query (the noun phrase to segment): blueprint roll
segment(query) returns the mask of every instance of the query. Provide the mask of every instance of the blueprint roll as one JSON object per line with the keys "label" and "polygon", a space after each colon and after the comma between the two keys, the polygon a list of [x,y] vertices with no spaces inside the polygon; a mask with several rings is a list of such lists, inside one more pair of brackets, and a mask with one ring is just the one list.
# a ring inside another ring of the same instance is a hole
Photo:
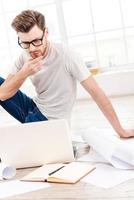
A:
{"label": "blueprint roll", "polygon": [[16,168],[7,164],[1,163],[0,164],[0,180],[9,179],[11,179],[15,176],[16,172]]}
{"label": "blueprint roll", "polygon": [[121,169],[134,169],[134,138],[130,138],[126,139],[120,138],[114,130],[109,128],[101,129],[89,128],[84,134],[83,132],[83,139],[87,144],[107,161],[115,167]]}

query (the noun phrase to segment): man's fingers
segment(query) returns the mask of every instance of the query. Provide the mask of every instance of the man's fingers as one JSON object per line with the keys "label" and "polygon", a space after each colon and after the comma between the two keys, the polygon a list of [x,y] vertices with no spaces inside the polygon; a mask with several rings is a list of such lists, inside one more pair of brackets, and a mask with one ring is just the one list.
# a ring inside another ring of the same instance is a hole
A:
{"label": "man's fingers", "polygon": [[37,66],[33,68],[33,72],[35,73],[41,70],[42,68],[42,66]]}
{"label": "man's fingers", "polygon": [[31,59],[29,60],[31,64],[37,63],[38,62],[42,60],[43,58],[43,56],[41,56],[34,59]]}
{"label": "man's fingers", "polygon": [[43,66],[41,63],[34,63],[36,64],[32,64],[31,69],[31,70],[33,73],[41,70]]}

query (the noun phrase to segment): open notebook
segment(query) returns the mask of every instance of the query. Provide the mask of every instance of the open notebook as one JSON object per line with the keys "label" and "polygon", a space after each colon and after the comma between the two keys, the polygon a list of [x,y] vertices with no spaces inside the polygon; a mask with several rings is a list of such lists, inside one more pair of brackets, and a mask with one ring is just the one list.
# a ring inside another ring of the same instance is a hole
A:
{"label": "open notebook", "polygon": [[62,183],[75,183],[79,181],[82,178],[96,168],[92,165],[87,163],[79,162],[71,162],[73,163],[65,164],[47,164],[39,168],[21,179],[23,181],[36,181]]}

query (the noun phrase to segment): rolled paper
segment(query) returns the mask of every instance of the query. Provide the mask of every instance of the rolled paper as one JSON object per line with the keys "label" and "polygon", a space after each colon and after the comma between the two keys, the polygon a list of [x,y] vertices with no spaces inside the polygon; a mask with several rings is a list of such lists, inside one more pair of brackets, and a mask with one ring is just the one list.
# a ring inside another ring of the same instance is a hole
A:
{"label": "rolled paper", "polygon": [[16,168],[13,166],[7,165],[9,164],[0,163],[0,180],[9,179],[11,179],[15,176],[16,172]]}

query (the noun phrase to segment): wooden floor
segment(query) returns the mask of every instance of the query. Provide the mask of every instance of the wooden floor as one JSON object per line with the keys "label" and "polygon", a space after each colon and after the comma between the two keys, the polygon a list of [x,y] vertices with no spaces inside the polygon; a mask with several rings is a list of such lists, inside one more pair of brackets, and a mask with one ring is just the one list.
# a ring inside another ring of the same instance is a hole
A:
{"label": "wooden floor", "polygon": [[[71,119],[72,124],[71,129],[74,130],[82,132],[81,131],[90,127],[94,127],[101,128],[110,127],[110,125],[102,113],[97,106],[94,101],[90,100],[84,100],[82,101],[77,101],[74,107],[72,117],[72,121]],[[123,126],[127,128],[128,127],[134,128],[134,96],[122,96],[124,97],[120,97],[110,98],[112,104]]]}
{"label": "wooden floor", "polygon": [[[126,182],[111,189],[104,189],[97,187],[81,182],[79,182],[73,185],[69,184],[51,184],[52,187],[45,189],[40,190],[33,192],[28,193],[16,196],[10,197],[11,198],[6,198],[6,200],[133,200],[134,198],[134,180],[131,180]],[[19,170],[17,174],[17,178],[21,177],[30,172],[28,171],[30,170]]]}
{"label": "wooden floor", "polygon": [[[57,184],[52,184],[52,187],[42,190],[44,189],[38,191],[12,197],[5,199],[20,200],[74,200],[78,199],[79,200],[122,200],[134,200],[134,180],[131,180],[110,189],[104,189],[97,187],[81,182],[73,185]],[[94,102],[90,100],[81,101],[76,103],[73,110],[71,128],[74,135],[81,134],[85,130],[90,127],[96,127],[100,128],[105,127],[109,127],[109,124]],[[134,96],[128,96],[124,97],[112,98],[111,100],[119,117],[119,118],[125,128],[129,127],[134,128]],[[15,123],[16,121],[9,117],[6,112],[0,111],[0,125],[8,123]],[[19,178],[29,173],[29,168],[24,170],[18,170],[15,178]],[[6,119],[3,118],[6,116]]]}

